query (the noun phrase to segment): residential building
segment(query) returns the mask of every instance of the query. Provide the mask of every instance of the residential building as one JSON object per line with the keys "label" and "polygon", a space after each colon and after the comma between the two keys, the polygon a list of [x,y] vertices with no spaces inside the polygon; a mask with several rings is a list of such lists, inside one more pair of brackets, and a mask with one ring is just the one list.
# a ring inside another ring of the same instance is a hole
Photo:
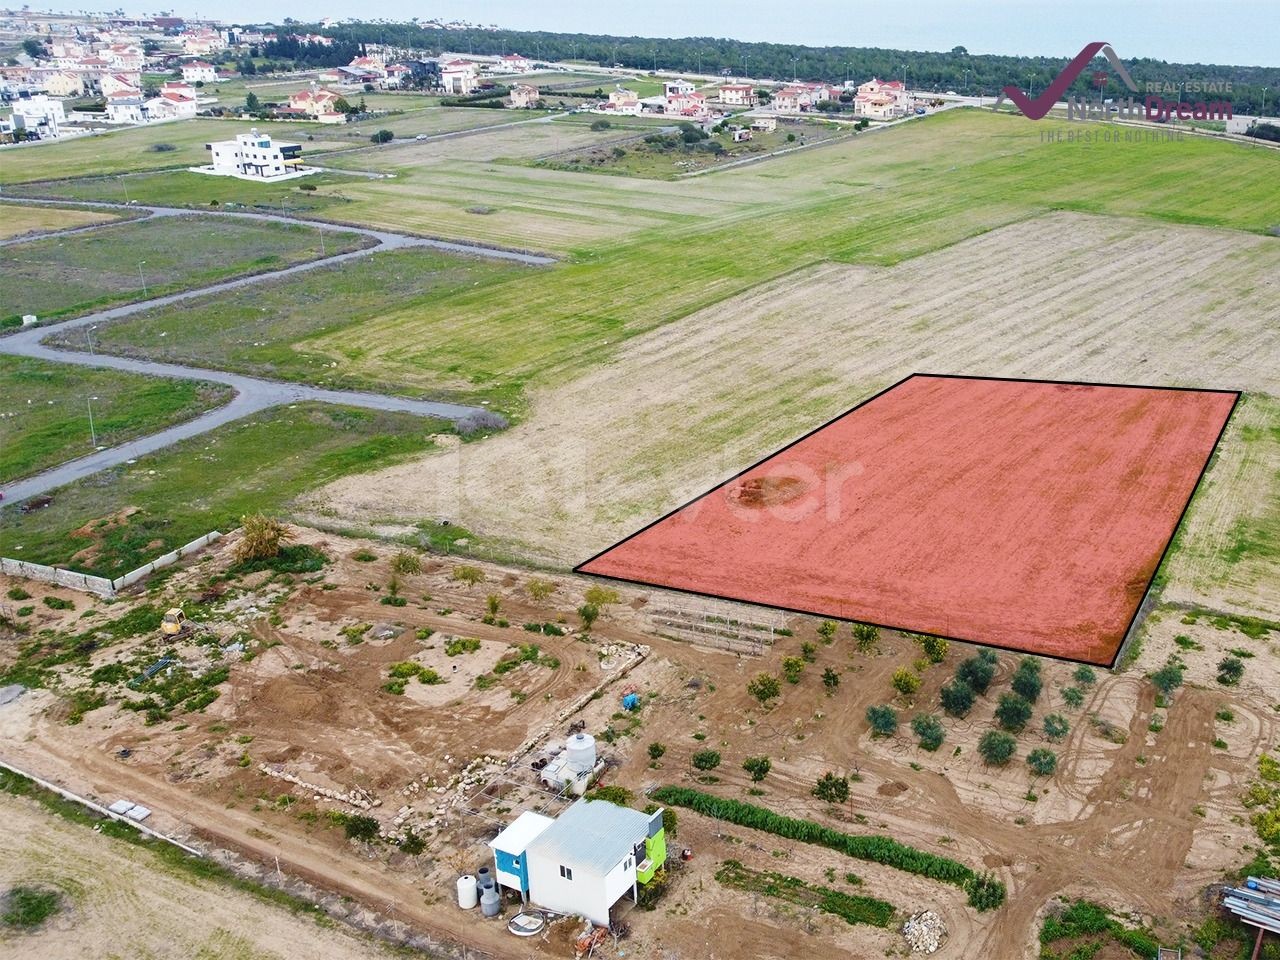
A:
{"label": "residential building", "polygon": [[130,90],[107,96],[105,119],[107,123],[127,125],[135,125],[147,122],[149,115],[145,100],[140,92],[136,90]]}
{"label": "residential building", "polygon": [[107,73],[97,78],[97,87],[103,96],[108,97],[126,95],[130,93],[137,93],[141,88],[141,74]]}
{"label": "residential building", "polygon": [[464,60],[450,60],[441,64],[440,73],[440,85],[447,94],[466,95],[474,92],[477,86],[477,71],[474,63]]}
{"label": "residential building", "polygon": [[540,97],[539,88],[530,84],[516,83],[509,88],[509,105],[513,108],[530,108],[536,106]]}
{"label": "residential building", "polygon": [[386,68],[386,74],[382,85],[389,88],[399,88],[412,77],[413,72],[412,68],[404,64],[390,64]]}
{"label": "residential building", "polygon": [[289,108],[321,122],[338,123],[346,121],[346,114],[338,109],[338,102],[343,99],[340,94],[330,90],[313,86],[312,88],[292,94],[289,99]]}
{"label": "residential building", "polygon": [[666,104],[665,113],[693,119],[701,119],[709,115],[705,95],[697,92],[686,92],[688,93],[670,95],[666,96]]}
{"label": "residential building", "polygon": [[529,892],[529,874],[526,854],[528,846],[544,831],[555,822],[552,818],[530,811],[525,811],[511,824],[503,830],[488,845],[494,852],[494,877],[497,884],[518,892],[523,900],[527,900]]}
{"label": "residential building", "polygon": [[496,65],[499,72],[510,73],[523,73],[530,72],[533,68],[532,62],[527,58],[522,55],[515,54],[501,56]]}
{"label": "residential building", "polygon": [[664,82],[664,86],[663,95],[668,98],[675,96],[681,96],[693,93],[695,89],[695,85],[688,81],[681,78],[674,80]]}
{"label": "residential building", "polygon": [[751,129],[755,131],[770,132],[776,130],[778,123],[777,119],[773,117],[760,117],[754,119],[751,124]]}
{"label": "residential building", "polygon": [[642,111],[641,100],[636,92],[622,87],[618,87],[608,95],[608,100],[601,105],[601,109],[620,114],[629,115],[639,115]]}
{"label": "residential building", "polygon": [[222,36],[210,30],[201,30],[197,31],[187,31],[179,35],[184,51],[187,55],[204,56],[225,49],[227,45]]}
{"label": "residential building", "polygon": [[869,81],[858,86],[854,100],[854,112],[855,116],[884,120],[905,116],[910,110],[910,99],[902,81],[880,81],[877,77]]}
{"label": "residential building", "polygon": [[627,893],[638,900],[640,884],[648,884],[666,861],[666,846],[661,809],[649,815],[604,801],[581,799],[566,809],[553,823],[540,830],[527,844],[522,862],[527,870],[528,896],[532,902],[551,911],[584,917],[597,925],[609,925],[611,907]]}
{"label": "residential building", "polygon": [[796,85],[790,85],[776,91],[773,95],[770,105],[773,111],[795,113],[809,110],[814,103],[812,94],[807,88]]}
{"label": "residential building", "polygon": [[720,87],[719,96],[720,102],[726,105],[754,107],[759,101],[751,84],[725,84]]}
{"label": "residential building", "polygon": [[732,132],[732,138],[734,143],[748,141],[752,139],[752,131],[749,129],[737,129]]}
{"label": "residential building", "polygon": [[213,83],[218,81],[216,69],[213,64],[197,59],[182,64],[182,77],[185,82],[194,84],[198,82]]}
{"label": "residential building", "polygon": [[356,71],[363,77],[376,81],[384,80],[387,75],[385,62],[379,58],[368,56],[358,56],[352,60],[348,66],[351,70]]}
{"label": "residential building", "polygon": [[148,121],[193,119],[196,115],[198,104],[193,90],[189,88],[185,90],[172,88],[167,85],[157,96],[147,100],[145,104]]}
{"label": "residential building", "polygon": [[247,134],[239,134],[232,140],[207,143],[206,148],[211,153],[211,163],[202,167],[190,168],[195,172],[266,182],[289,179],[313,173],[315,169],[301,166],[301,144],[276,142],[268,135],[259,133],[255,127]]}
{"label": "residential building", "polygon": [[29,138],[33,133],[38,139],[53,139],[61,135],[63,126],[66,122],[64,107],[61,101],[42,94],[26,97],[21,97],[13,101],[11,123],[14,128],[26,130]]}
{"label": "residential building", "polygon": [[66,70],[56,70],[48,72],[32,73],[36,81],[44,90],[49,95],[62,98],[79,97],[84,93],[84,83],[81,77],[74,73]]}

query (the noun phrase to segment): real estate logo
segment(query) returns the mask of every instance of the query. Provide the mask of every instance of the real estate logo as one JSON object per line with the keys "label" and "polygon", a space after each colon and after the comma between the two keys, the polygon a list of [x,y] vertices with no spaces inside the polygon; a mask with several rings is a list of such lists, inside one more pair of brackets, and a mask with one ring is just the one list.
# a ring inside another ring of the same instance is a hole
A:
{"label": "real estate logo", "polygon": [[[1072,95],[1066,97],[1066,120],[1094,120],[1117,119],[1164,121],[1172,119],[1193,120],[1225,120],[1233,117],[1231,103],[1224,100],[1185,102],[1181,99],[1181,89],[1218,91],[1222,84],[1190,84],[1174,88],[1168,85],[1148,84],[1148,97],[1140,101],[1131,96],[1113,100],[1104,99],[1105,87],[1110,78],[1106,71],[1093,71],[1090,84],[1098,89],[1097,100]],[[1005,86],[991,109],[998,110],[1007,97],[1030,120],[1039,120],[1047,116],[1099,53],[1107,59],[1121,83],[1134,95],[1140,91],[1114,49],[1106,42],[1097,41],[1086,45],[1041,94],[1033,99],[1015,86]],[[1166,100],[1155,92],[1158,87],[1161,92],[1178,92],[1178,100]]]}

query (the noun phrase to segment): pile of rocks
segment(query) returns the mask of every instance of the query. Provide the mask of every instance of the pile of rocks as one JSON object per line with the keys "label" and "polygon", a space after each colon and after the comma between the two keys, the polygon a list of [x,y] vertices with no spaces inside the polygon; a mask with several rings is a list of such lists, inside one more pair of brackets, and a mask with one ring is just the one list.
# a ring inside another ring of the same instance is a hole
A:
{"label": "pile of rocks", "polygon": [[946,935],[946,929],[941,917],[933,911],[924,911],[910,917],[905,923],[902,931],[912,952],[931,954],[937,951]]}
{"label": "pile of rocks", "polygon": [[319,801],[324,799],[347,804],[362,810],[367,810],[382,806],[382,801],[374,796],[371,792],[360,787],[354,787],[349,791],[338,791],[308,782],[293,774],[265,763],[260,763],[258,768],[261,773],[291,783],[313,794],[312,800]]}

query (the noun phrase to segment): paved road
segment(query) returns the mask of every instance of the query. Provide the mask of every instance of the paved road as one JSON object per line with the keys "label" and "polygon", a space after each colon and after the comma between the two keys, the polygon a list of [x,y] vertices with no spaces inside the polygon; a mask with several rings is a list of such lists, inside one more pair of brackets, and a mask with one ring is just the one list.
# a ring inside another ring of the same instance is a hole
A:
{"label": "paved road", "polygon": [[[317,401],[456,420],[484,412],[482,408],[356,391],[332,390],[183,365],[106,355],[93,352],[56,349],[42,342],[51,332],[82,328],[200,296],[247,286],[388,250],[427,247],[458,253],[536,265],[552,264],[554,258],[417,237],[360,227],[335,226],[283,215],[241,212],[199,213],[203,216],[231,217],[339,229],[368,236],[377,242],[369,247],[295,265],[272,272],[228,280],[200,288],[107,309],[54,324],[28,328],[0,338],[0,353],[156,376],[210,381],[230,385],[236,393],[232,401],[195,419],[58,466],[5,487],[2,508],[273,406],[308,401]],[[131,205],[155,217],[192,215],[191,209]],[[113,208],[115,204],[95,203],[82,205]]]}

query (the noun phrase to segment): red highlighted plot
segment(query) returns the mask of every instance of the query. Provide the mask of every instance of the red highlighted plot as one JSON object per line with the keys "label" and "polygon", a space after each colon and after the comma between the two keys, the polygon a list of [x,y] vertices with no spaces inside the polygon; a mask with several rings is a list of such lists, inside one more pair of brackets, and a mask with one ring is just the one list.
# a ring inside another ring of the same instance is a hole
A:
{"label": "red highlighted plot", "polygon": [[1223,391],[913,375],[579,566],[579,572],[854,621],[859,621],[1106,666],[1115,658],[1239,395]]}

